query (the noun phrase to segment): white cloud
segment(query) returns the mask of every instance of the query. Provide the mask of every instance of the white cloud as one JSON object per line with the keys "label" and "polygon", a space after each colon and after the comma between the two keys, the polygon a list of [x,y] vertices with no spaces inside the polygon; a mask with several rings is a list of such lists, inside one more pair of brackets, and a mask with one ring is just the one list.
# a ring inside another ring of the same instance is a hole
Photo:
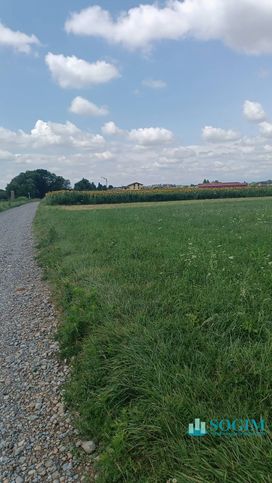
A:
{"label": "white cloud", "polygon": [[7,149],[15,146],[20,147],[23,149],[31,149],[50,148],[57,149],[58,146],[62,148],[66,147],[75,148],[96,148],[104,143],[104,138],[100,135],[95,135],[81,130],[76,126],[70,122],[63,123],[46,122],[39,119],[29,134],[21,130],[14,132],[0,127],[0,139],[2,146],[6,147]]}
{"label": "white cloud", "polygon": [[129,132],[129,139],[137,143],[144,145],[157,144],[161,144],[173,140],[173,133],[167,129],[150,127],[151,128],[144,128],[134,129]]}
{"label": "white cloud", "polygon": [[80,130],[73,124],[67,121],[65,124],[49,122],[45,122],[41,120],[38,120],[35,125],[35,126],[31,131],[31,133],[28,137],[29,142],[33,142],[36,147],[55,145],[61,145],[68,142],[73,144],[80,134]]}
{"label": "white cloud", "polygon": [[0,140],[3,147],[4,144],[7,145],[7,143],[13,144],[16,141],[18,144],[19,138],[23,138],[23,133],[22,131],[18,131],[18,133],[15,133],[15,132],[5,128],[1,127],[0,128]]}
{"label": "white cloud", "polygon": [[10,151],[0,150],[0,160],[7,160],[11,158],[12,158],[12,153],[8,152]]}
{"label": "white cloud", "polygon": [[213,143],[228,142],[237,140],[240,138],[240,134],[237,132],[231,129],[227,130],[221,128],[217,128],[210,126],[205,126],[202,130],[202,138],[206,141]]}
{"label": "white cloud", "polygon": [[257,122],[264,121],[266,117],[266,114],[261,104],[257,102],[246,100],[244,104],[243,112],[246,119],[253,122]]}
{"label": "white cloud", "polygon": [[100,160],[107,161],[112,159],[113,157],[113,156],[112,152],[108,151],[106,151],[99,153],[95,153],[96,158]]}
{"label": "white cloud", "polygon": [[255,181],[271,178],[272,142],[272,123],[265,121],[259,123],[260,133],[253,137],[240,135],[236,131],[206,126],[203,130],[203,137],[206,142],[193,145],[181,145],[175,140],[172,132],[163,128],[144,128],[128,130],[121,129],[112,121],[103,126],[102,131],[108,138],[80,129],[71,122],[61,123],[38,120],[30,133],[22,130],[14,131],[0,127],[0,153],[1,173],[0,186],[4,187],[7,182],[21,170],[41,168],[42,167],[70,179],[73,183],[84,176],[98,182],[103,173],[108,177],[109,183],[118,186],[125,184],[137,179],[145,184],[170,183],[183,184],[197,183],[205,178],[227,181]]}
{"label": "white cloud", "polygon": [[166,129],[157,127],[143,128],[133,129],[129,131],[124,130],[118,127],[115,123],[111,121],[105,124],[102,128],[102,133],[105,135],[117,136],[120,135],[124,136],[131,141],[143,146],[148,145],[160,144],[167,143],[173,140],[174,137],[172,132]]}
{"label": "white cloud", "polygon": [[146,87],[148,87],[154,89],[161,89],[165,88],[167,84],[164,81],[160,80],[148,79],[146,79],[142,81],[142,85]]}
{"label": "white cloud", "polygon": [[17,172],[31,169],[44,168],[70,179],[73,183],[83,177],[99,182],[102,174],[106,175],[110,184],[117,186],[123,185],[137,179],[145,184],[170,183],[183,184],[197,183],[206,178],[224,181],[235,181],[267,179],[271,177],[271,142],[262,136],[242,138],[238,141],[223,142],[214,144],[201,143],[194,145],[181,145],[173,141],[166,145],[152,144],[152,149],[147,149],[149,146],[132,143],[129,137],[129,131],[123,131],[124,135],[120,138],[109,139],[105,140],[100,136],[81,130],[72,123],[56,123],[40,121],[30,132],[18,131],[10,131],[4,128],[0,129],[1,149],[10,153],[10,158],[1,160],[1,175],[0,184],[3,188]]}
{"label": "white cloud", "polygon": [[272,53],[272,2],[268,0],[186,0],[182,1],[174,0],[166,0],[164,6],[160,7],[159,3],[140,5],[120,14],[115,20],[109,12],[96,5],[71,14],[65,25],[66,32],[78,35],[84,35],[103,38],[112,43],[121,44],[130,49],[148,49],[156,41],[165,39],[176,40],[189,37],[204,41],[213,40],[220,40],[233,49],[250,54],[259,54]]}
{"label": "white cloud", "polygon": [[163,153],[164,156],[168,159],[174,159],[178,160],[191,157],[194,156],[195,152],[191,147],[183,146],[177,146],[179,147],[168,148],[170,147],[164,148]]}
{"label": "white cloud", "polygon": [[70,106],[69,111],[75,114],[86,116],[91,116],[96,117],[108,115],[109,113],[108,109],[105,107],[100,107],[84,98],[77,96],[78,97],[74,98]]}
{"label": "white cloud", "polygon": [[39,45],[40,43],[37,37],[33,34],[30,36],[26,34],[19,31],[14,31],[4,25],[0,21],[0,46],[9,47],[13,48],[16,51],[27,54],[31,52],[32,47],[35,45]]}
{"label": "white cloud", "polygon": [[80,88],[93,85],[106,83],[120,76],[118,70],[114,65],[101,60],[94,63],[90,63],[82,59],[80,59],[75,56],[69,56],[65,57],[63,54],[56,55],[52,53],[48,53],[45,58],[45,61],[55,81],[63,88]]}
{"label": "white cloud", "polygon": [[263,135],[265,137],[272,137],[272,123],[265,121],[259,124],[261,135]]}
{"label": "white cloud", "polygon": [[103,127],[102,128],[102,133],[105,135],[115,136],[116,135],[121,135],[125,134],[125,131],[124,131],[117,126],[113,121],[112,121],[105,123]]}

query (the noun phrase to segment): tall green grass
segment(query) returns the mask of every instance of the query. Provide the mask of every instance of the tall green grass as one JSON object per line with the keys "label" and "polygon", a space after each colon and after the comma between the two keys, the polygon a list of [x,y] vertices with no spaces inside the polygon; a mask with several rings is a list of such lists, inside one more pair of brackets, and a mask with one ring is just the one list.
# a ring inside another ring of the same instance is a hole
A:
{"label": "tall green grass", "polygon": [[270,433],[265,437],[237,438],[220,437],[191,438],[186,435],[188,424],[198,417],[205,421],[216,418],[265,418],[271,425],[272,367],[272,252],[271,246],[272,204],[270,200],[243,201],[201,203],[188,205],[157,206],[75,212],[44,206],[39,209],[36,225],[39,241],[40,260],[52,285],[63,315],[59,336],[63,357],[72,358],[72,375],[66,389],[66,401],[78,416],[77,423],[83,436],[96,439],[100,450],[99,471],[101,482],[164,482],[175,477],[179,483],[192,482],[264,483],[272,480],[272,449]]}
{"label": "tall green grass", "polygon": [[162,201],[186,200],[228,198],[261,197],[272,196],[272,186],[260,187],[249,187],[245,188],[219,189],[199,189],[195,188],[171,189],[151,189],[147,190],[143,189],[137,191],[121,190],[95,191],[61,191],[48,193],[46,197],[46,203],[50,205],[74,205],[114,203],[147,202]]}

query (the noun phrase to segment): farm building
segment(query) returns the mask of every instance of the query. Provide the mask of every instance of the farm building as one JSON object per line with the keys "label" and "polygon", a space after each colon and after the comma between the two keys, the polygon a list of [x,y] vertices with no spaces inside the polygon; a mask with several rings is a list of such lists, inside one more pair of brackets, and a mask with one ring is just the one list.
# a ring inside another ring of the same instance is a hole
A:
{"label": "farm building", "polygon": [[130,190],[138,190],[143,188],[143,184],[142,184],[138,182],[133,182],[135,183],[132,183],[124,187],[125,189]]}
{"label": "farm building", "polygon": [[244,182],[245,183],[237,182],[211,182],[213,183],[208,183],[198,184],[198,188],[202,189],[206,189],[231,188],[244,188],[248,186],[248,183]]}

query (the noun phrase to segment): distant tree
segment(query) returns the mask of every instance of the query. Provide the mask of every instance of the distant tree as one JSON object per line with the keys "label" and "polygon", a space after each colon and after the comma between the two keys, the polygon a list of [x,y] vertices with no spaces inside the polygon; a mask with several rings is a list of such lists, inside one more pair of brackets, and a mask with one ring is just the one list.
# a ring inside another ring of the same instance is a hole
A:
{"label": "distant tree", "polygon": [[203,184],[208,184],[211,182],[207,179],[204,179],[203,182]]}
{"label": "distant tree", "polygon": [[6,191],[2,189],[0,189],[0,200],[6,200],[8,199],[8,195]]}
{"label": "distant tree", "polygon": [[65,179],[62,177],[43,169],[36,169],[38,170],[28,171],[21,173],[17,176],[7,185],[6,190],[9,197],[12,190],[14,191],[16,197],[21,196],[29,196],[29,194],[31,198],[43,198],[47,192],[65,189],[70,189],[70,181]]}
{"label": "distant tree", "polygon": [[61,176],[57,176],[50,190],[50,191],[67,190],[71,189],[71,185],[70,180],[66,179],[65,179]]}
{"label": "distant tree", "polygon": [[90,182],[88,179],[82,178],[79,182],[75,183],[74,188],[74,190],[81,191],[92,191],[96,190],[96,186],[94,182]]}
{"label": "distant tree", "polygon": [[97,186],[97,190],[100,191],[107,190],[107,186],[105,185],[103,185],[99,182]]}

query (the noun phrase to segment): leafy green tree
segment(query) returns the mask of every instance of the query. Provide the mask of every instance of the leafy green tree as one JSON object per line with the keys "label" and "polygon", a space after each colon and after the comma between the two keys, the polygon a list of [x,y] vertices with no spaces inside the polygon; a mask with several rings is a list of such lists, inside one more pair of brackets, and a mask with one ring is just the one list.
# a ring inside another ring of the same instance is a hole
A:
{"label": "leafy green tree", "polygon": [[84,178],[82,178],[79,182],[75,183],[74,188],[74,190],[79,191],[92,191],[96,190],[96,186],[94,182],[90,182],[88,179]]}
{"label": "leafy green tree", "polygon": [[8,199],[8,195],[6,191],[2,189],[0,189],[0,200],[6,200]]}
{"label": "leafy green tree", "polygon": [[97,188],[98,191],[102,191],[107,190],[107,186],[106,185],[102,185],[99,181]]}
{"label": "leafy green tree", "polygon": [[12,190],[14,191],[16,197],[21,196],[29,196],[32,198],[43,198],[47,192],[61,190],[70,188],[70,181],[65,179],[62,177],[43,169],[36,169],[38,170],[28,171],[21,173],[17,176],[7,185],[6,190],[9,197]]}

